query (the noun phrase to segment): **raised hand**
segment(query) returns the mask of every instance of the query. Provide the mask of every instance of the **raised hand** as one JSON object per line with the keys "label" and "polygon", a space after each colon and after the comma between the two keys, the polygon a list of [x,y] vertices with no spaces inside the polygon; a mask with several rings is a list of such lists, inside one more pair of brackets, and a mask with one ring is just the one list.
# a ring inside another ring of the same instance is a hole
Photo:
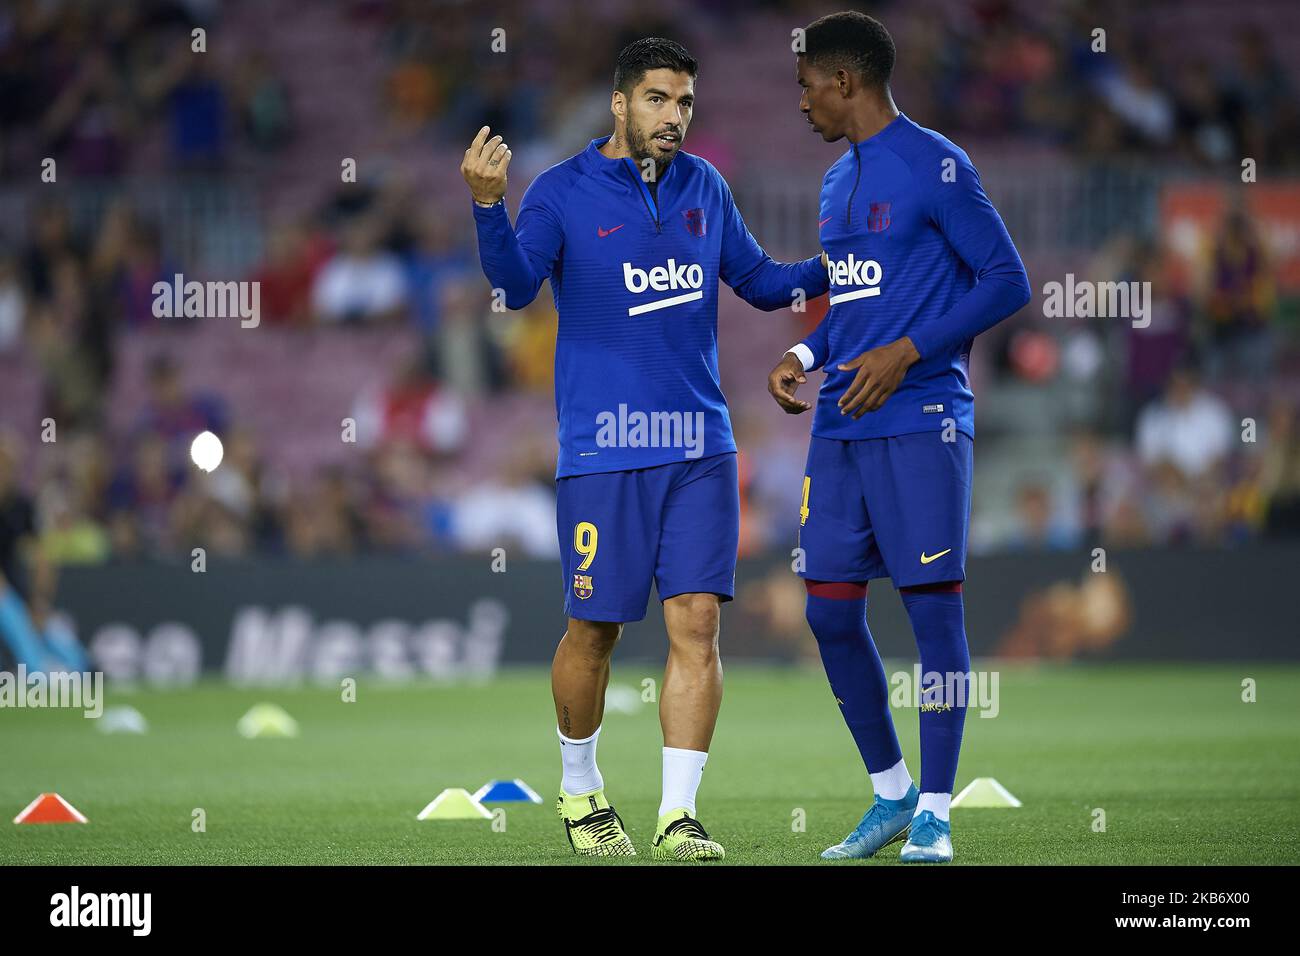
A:
{"label": "raised hand", "polygon": [[489,127],[483,126],[467,150],[461,165],[461,172],[469,187],[474,200],[484,205],[494,204],[505,196],[507,184],[507,172],[512,152],[499,134],[488,139]]}

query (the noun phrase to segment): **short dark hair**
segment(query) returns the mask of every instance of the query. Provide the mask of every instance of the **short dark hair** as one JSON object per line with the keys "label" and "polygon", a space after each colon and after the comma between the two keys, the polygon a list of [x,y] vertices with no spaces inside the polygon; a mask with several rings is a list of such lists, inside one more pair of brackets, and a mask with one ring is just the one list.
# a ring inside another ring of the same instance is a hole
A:
{"label": "short dark hair", "polygon": [[697,77],[698,63],[683,46],[671,40],[657,37],[647,37],[635,41],[626,46],[618,55],[614,79],[614,88],[628,96],[649,70],[666,69],[686,73],[693,78]]}
{"label": "short dark hair", "polygon": [[888,87],[895,63],[896,53],[894,41],[882,23],[867,15],[853,10],[822,16],[807,27],[805,33],[805,61],[823,70],[832,71],[842,68],[858,74],[869,86]]}

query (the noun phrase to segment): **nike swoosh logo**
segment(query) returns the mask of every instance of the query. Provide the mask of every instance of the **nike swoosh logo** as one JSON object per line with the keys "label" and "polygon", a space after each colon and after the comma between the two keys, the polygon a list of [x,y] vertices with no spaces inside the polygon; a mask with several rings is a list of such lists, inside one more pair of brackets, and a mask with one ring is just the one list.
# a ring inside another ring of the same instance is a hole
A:
{"label": "nike swoosh logo", "polygon": [[833,218],[833,215],[824,219],[819,222],[819,230],[823,226]]}
{"label": "nike swoosh logo", "polygon": [[604,238],[622,228],[624,224],[620,224],[607,230],[600,227],[598,227],[598,237]]}
{"label": "nike swoosh logo", "polygon": [[950,548],[935,554],[927,556],[923,550],[920,556],[920,561],[922,565],[926,565],[941,557],[950,553],[952,549]]}

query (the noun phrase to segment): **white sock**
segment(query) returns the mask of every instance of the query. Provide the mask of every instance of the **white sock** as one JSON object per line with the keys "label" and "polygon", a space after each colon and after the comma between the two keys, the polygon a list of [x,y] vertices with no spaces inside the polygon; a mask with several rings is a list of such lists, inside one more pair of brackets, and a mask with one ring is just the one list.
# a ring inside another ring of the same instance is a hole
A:
{"label": "white sock", "polygon": [[951,793],[928,793],[922,792],[914,816],[918,815],[922,812],[927,810],[933,813],[936,818],[944,822],[949,822],[950,805],[952,797]]}
{"label": "white sock", "polygon": [[905,796],[913,782],[905,765],[905,761],[901,758],[895,765],[884,771],[870,774],[875,795],[887,800],[897,800]]}
{"label": "white sock", "polygon": [[566,737],[557,727],[557,733],[561,742],[561,754],[563,773],[561,786],[563,791],[570,796],[592,793],[603,788],[603,779],[596,763],[597,738],[600,732],[599,726],[594,733],[585,739],[578,740]]}
{"label": "white sock", "polygon": [[659,816],[673,809],[684,808],[693,817],[696,811],[696,795],[708,753],[678,748],[663,747],[663,788]]}

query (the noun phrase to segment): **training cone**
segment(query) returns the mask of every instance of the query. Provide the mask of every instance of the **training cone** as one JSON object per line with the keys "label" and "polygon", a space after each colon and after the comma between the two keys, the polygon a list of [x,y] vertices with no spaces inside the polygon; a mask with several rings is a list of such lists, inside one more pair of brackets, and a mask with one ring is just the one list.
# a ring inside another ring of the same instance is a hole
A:
{"label": "training cone", "polygon": [[613,684],[607,688],[605,698],[605,712],[627,715],[635,715],[642,711],[644,704],[640,691],[629,685]]}
{"label": "training cone", "polygon": [[88,823],[88,819],[59,795],[55,793],[42,793],[14,818],[14,824],[73,823]]}
{"label": "training cone", "polygon": [[951,807],[984,808],[1012,808],[1021,807],[1022,803],[993,778],[983,777],[972,780],[951,802]]}
{"label": "training cone", "polygon": [[271,737],[297,737],[299,733],[298,723],[282,708],[274,704],[264,703],[253,706],[241,719],[236,726],[240,735],[248,739]]}
{"label": "training cone", "polygon": [[417,820],[443,820],[492,819],[492,814],[463,788],[450,788],[444,790],[417,815]]}
{"label": "training cone", "polygon": [[528,802],[538,804],[542,803],[542,798],[521,779],[516,778],[512,780],[493,780],[483,785],[473,796],[476,801],[483,803]]}
{"label": "training cone", "polygon": [[106,709],[97,723],[99,731],[108,734],[118,733],[133,734],[145,734],[148,730],[147,721],[139,711],[127,705]]}

